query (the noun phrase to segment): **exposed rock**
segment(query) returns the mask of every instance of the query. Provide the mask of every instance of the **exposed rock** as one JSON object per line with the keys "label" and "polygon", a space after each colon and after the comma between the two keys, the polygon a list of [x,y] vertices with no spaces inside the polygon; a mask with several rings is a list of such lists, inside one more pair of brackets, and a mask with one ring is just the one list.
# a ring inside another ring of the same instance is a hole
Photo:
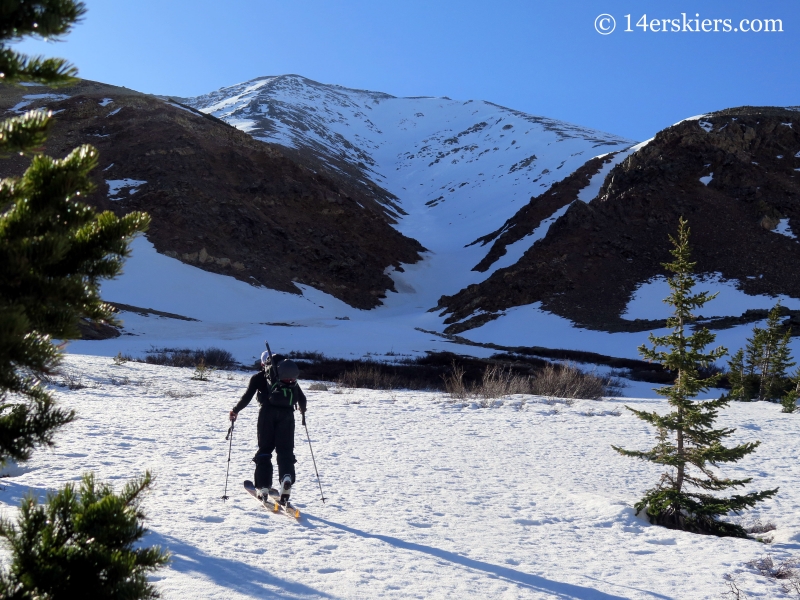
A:
{"label": "exposed rock", "polygon": [[[658,133],[653,140],[614,168],[607,177],[598,198],[591,203],[575,202],[550,228],[546,237],[533,245],[514,266],[498,270],[485,281],[440,299],[437,308],[447,314],[448,332],[458,332],[475,327],[510,307],[540,302],[542,307],[585,327],[615,331],[627,326],[621,315],[637,286],[655,276],[668,274],[661,264],[671,260],[668,236],[676,233],[679,216],[689,219],[692,249],[697,273],[719,273],[747,293],[800,297],[800,242],[771,230],[784,215],[793,231],[800,231],[800,112],[785,109],[744,107],[711,114],[699,120],[687,120]],[[713,303],[706,307],[712,317]]]}
{"label": "exposed rock", "polygon": [[484,245],[494,241],[489,252],[472,270],[483,272],[506,253],[506,247],[530,234],[548,217],[564,206],[574,201],[582,189],[588,185],[592,176],[599,172],[603,165],[612,160],[614,153],[610,153],[603,158],[592,158],[573,173],[555,184],[542,194],[531,198],[528,204],[519,211],[498,230],[473,242]]}
{"label": "exposed rock", "polygon": [[770,231],[776,229],[779,223],[779,219],[771,215],[764,215],[760,221],[760,225],[765,229]]}
{"label": "exposed rock", "polygon": [[121,334],[117,327],[106,323],[90,321],[82,318],[78,323],[79,339],[88,340],[97,340],[112,339],[120,336]]}
{"label": "exposed rock", "polygon": [[[374,308],[394,285],[386,268],[419,261],[422,246],[391,227],[385,205],[387,193],[373,183],[333,173],[313,157],[256,140],[216,118],[133,91],[85,80],[74,86],[57,90],[70,98],[63,100],[43,98],[31,100],[28,109],[44,106],[58,113],[45,149],[50,156],[61,157],[84,142],[98,147],[101,164],[94,172],[97,191],[86,199],[90,204],[122,214],[134,210],[144,210],[152,215],[152,226],[146,235],[158,251],[199,267],[286,292],[301,293],[294,282],[317,285],[355,308]],[[37,88],[0,85],[0,109],[8,110],[28,95],[41,95]],[[0,176],[20,175],[30,159],[16,156],[0,162]],[[137,181],[122,188],[115,201],[108,199],[109,181]]]}

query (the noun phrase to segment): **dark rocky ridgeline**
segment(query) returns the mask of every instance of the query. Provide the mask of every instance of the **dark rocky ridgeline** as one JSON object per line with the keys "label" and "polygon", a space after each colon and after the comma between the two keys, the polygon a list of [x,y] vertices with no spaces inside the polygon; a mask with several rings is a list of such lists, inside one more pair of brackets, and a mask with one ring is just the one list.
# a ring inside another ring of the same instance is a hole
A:
{"label": "dark rocky ridgeline", "polygon": [[[60,88],[0,86],[0,107],[6,111],[3,117],[13,116],[9,109],[26,100],[28,109],[45,106],[57,113],[56,123],[45,148],[47,154],[60,158],[81,143],[92,143],[100,152],[100,165],[95,171],[97,191],[85,200],[97,207],[120,213],[143,209],[152,215],[152,225],[146,236],[162,253],[203,269],[286,292],[300,293],[295,283],[312,285],[358,308],[375,308],[394,283],[384,272],[387,267],[420,261],[421,244],[392,229],[381,199],[369,196],[363,183],[349,186],[347,178],[329,173],[321,163],[312,169],[313,159],[305,157],[302,165],[280,146],[263,143],[217,119],[160,99],[121,88],[84,80],[74,87]],[[107,179],[145,181],[133,194],[123,188],[117,201],[109,201]],[[0,161],[0,176],[20,175],[30,159],[14,157]],[[66,98],[22,98],[45,94],[57,94]]]}
{"label": "dark rocky ridgeline", "polygon": [[499,259],[504,255],[508,246],[531,234],[543,221],[568,204],[576,200],[580,191],[588,185],[592,177],[599,172],[603,165],[612,160],[615,153],[610,153],[602,157],[592,158],[573,173],[553,185],[543,193],[530,199],[529,203],[521,209],[498,230],[478,239],[470,245],[479,243],[483,245],[493,242],[489,252],[473,269],[474,271],[485,272]]}
{"label": "dark rocky ridgeline", "polygon": [[[611,170],[597,198],[589,204],[574,202],[563,216],[551,226],[547,236],[532,246],[515,265],[499,270],[483,282],[440,299],[437,308],[447,313],[448,333],[459,333],[487,322],[508,308],[541,301],[542,308],[567,318],[580,326],[609,331],[649,329],[652,323],[626,321],[620,318],[637,285],[666,272],[660,264],[670,260],[668,235],[675,235],[680,215],[688,219],[697,273],[719,272],[749,294],[785,294],[800,298],[800,242],[773,231],[781,219],[787,219],[791,230],[800,234],[800,131],[800,112],[791,109],[744,107],[712,113],[699,120],[685,121],[659,132],[652,141]],[[706,306],[706,317],[713,316],[714,302]],[[700,179],[714,174],[706,186]]]}

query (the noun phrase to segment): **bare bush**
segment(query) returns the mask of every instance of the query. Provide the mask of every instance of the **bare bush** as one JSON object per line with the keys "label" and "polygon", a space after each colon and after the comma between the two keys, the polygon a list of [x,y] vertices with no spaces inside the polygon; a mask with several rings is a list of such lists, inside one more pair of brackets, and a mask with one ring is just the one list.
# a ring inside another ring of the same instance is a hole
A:
{"label": "bare bush", "polygon": [[485,369],[481,382],[475,386],[474,395],[484,400],[500,398],[515,394],[523,394],[530,393],[531,386],[531,382],[529,377],[514,374],[511,370],[493,365]]}
{"label": "bare bush", "polygon": [[773,560],[771,554],[759,559],[750,561],[746,564],[755,569],[762,575],[770,578],[782,580],[797,579],[798,575],[796,569],[800,564],[800,560],[792,558],[788,559],[776,564]]}
{"label": "bare bush", "polygon": [[800,596],[800,573],[796,570],[800,565],[800,559],[794,558],[789,558],[776,564],[771,555],[768,555],[759,559],[748,562],[747,565],[755,569],[763,576],[780,581],[780,587],[783,592],[787,594],[791,593]]}
{"label": "bare bush", "polygon": [[83,384],[82,376],[78,373],[73,371],[66,371],[62,373],[62,380],[61,385],[71,390],[77,390],[82,389],[87,386]]}
{"label": "bare bush", "polygon": [[123,355],[122,352],[118,352],[118,353],[113,359],[113,364],[116,366],[120,366],[127,362],[131,361],[132,357],[129,355]]}
{"label": "bare bush", "polygon": [[551,398],[568,398],[599,399],[605,395],[608,381],[592,372],[586,373],[570,362],[565,364],[547,364],[532,381],[530,393]]}
{"label": "bare bush", "polygon": [[236,363],[231,352],[218,348],[213,347],[204,349],[178,349],[170,348],[154,349],[145,357],[144,362],[151,364],[179,367],[195,367],[202,362],[207,367],[212,367],[216,369],[229,369],[235,367]]}
{"label": "bare bush", "polygon": [[343,387],[376,389],[389,390],[401,387],[401,379],[397,374],[385,371],[375,364],[368,362],[355,364],[354,368],[348,370],[341,374],[337,380],[338,384]]}
{"label": "bare bush", "polygon": [[469,394],[468,387],[464,381],[465,369],[453,360],[451,373],[444,374],[442,377],[444,384],[445,390],[452,399],[466,399]]}
{"label": "bare bush", "polygon": [[748,525],[743,525],[743,527],[747,533],[764,533],[777,530],[776,524],[770,522],[764,523],[759,520],[757,520]]}
{"label": "bare bush", "polygon": [[179,399],[194,397],[199,395],[198,393],[187,390],[165,390],[164,395],[170,398]]}
{"label": "bare bush", "polygon": [[732,574],[724,574],[723,578],[726,582],[728,589],[724,596],[729,596],[735,600],[747,600],[747,595],[738,587],[738,583],[735,578]]}
{"label": "bare bush", "polygon": [[328,391],[328,386],[323,383],[317,383],[312,383],[306,388],[310,391]]}

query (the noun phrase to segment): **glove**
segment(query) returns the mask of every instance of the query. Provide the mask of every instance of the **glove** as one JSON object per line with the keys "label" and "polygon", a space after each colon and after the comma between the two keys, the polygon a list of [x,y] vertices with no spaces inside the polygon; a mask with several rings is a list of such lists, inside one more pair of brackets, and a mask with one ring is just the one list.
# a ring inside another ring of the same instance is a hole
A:
{"label": "glove", "polygon": [[235,421],[237,418],[237,414],[235,411],[231,410],[229,413],[229,418],[231,422],[235,422]]}
{"label": "glove", "polygon": [[305,414],[306,411],[304,410],[301,411],[302,420],[301,424],[304,426],[306,425]]}

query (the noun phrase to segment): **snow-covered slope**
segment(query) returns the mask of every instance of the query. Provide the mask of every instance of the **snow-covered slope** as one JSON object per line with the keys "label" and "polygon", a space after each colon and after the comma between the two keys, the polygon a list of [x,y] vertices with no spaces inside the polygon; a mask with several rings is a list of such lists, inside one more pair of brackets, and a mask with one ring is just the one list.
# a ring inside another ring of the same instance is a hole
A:
{"label": "snow-covered slope", "polygon": [[450,294],[487,276],[470,272],[488,250],[482,246],[465,248],[472,241],[498,228],[533,196],[569,174],[593,157],[630,146],[633,142],[612,135],[478,101],[458,101],[445,98],[396,98],[385,94],[322,84],[294,75],[261,78],[185,101],[194,107],[218,117],[262,140],[316,153],[334,169],[343,162],[361,167],[363,175],[395,195],[399,220],[397,228],[430,250],[422,278],[411,274],[404,279],[416,292],[415,303],[430,308],[442,294]]}
{"label": "snow-covered slope", "polygon": [[[564,208],[544,220],[536,230],[505,248],[508,252],[482,273],[472,269],[486,256],[489,246],[469,243],[498,229],[531,198],[567,176],[593,157],[629,147],[629,142],[616,137],[478,101],[456,101],[445,98],[396,98],[383,94],[319,84],[295,75],[256,80],[186,101],[244,129],[257,138],[317,154],[333,168],[361,163],[363,177],[376,181],[393,195],[398,230],[420,241],[429,251],[420,263],[389,271],[398,292],[389,292],[380,307],[369,311],[355,309],[311,286],[302,285],[302,297],[251,286],[203,271],[156,253],[147,240],[139,239],[120,279],[103,285],[104,299],[184,315],[200,321],[184,321],[122,312],[126,335],[112,340],[72,343],[72,351],[91,354],[142,353],[152,347],[223,346],[245,363],[259,355],[266,337],[277,350],[319,351],[332,356],[352,357],[420,354],[430,350],[450,350],[484,357],[494,352],[486,348],[457,345],[423,331],[443,331],[443,317],[429,311],[443,294],[451,294],[485,280],[500,268],[511,266],[542,236]],[[509,346],[545,346],[635,358],[648,333],[606,333],[575,328],[568,320],[542,310],[539,302],[506,310],[499,318],[464,335],[474,341]],[[668,310],[657,297],[643,293],[636,296],[629,314],[646,314],[651,318],[667,317]],[[577,198],[585,202],[597,193],[604,175],[630,152],[620,152],[593,177]],[[717,342],[734,351],[742,346],[751,324],[719,331]],[[721,289],[723,295],[704,310],[706,316],[719,316],[729,289],[706,280],[699,289]],[[648,385],[626,390],[630,394],[653,394]],[[770,303],[767,297],[756,300],[759,307]]]}
{"label": "snow-covered slope", "polygon": [[515,396],[492,408],[452,402],[436,393],[353,390],[309,391],[308,429],[328,502],[322,504],[303,428],[296,435],[297,483],[292,496],[305,515],[300,522],[264,511],[240,486],[252,474],[257,406],[242,411],[233,436],[227,504],[222,501],[227,463],[226,414],[246,385],[247,374],[218,372],[209,382],[191,381],[191,370],[130,363],[115,367],[110,359],[69,355],[64,368],[84,389],[57,388],[60,405],[75,409],[79,418],[56,435],[54,449],[37,451],[30,462],[3,481],[0,498],[3,516],[12,518],[21,498],[30,491],[38,498],[89,470],[118,487],[149,467],[156,475],[154,491],[143,501],[150,531],[144,543],[165,545],[173,554],[172,563],[152,578],[166,600],[304,598],[646,599],[717,600],[729,589],[722,575],[731,574],[749,598],[784,598],[778,581],[760,576],[747,562],[770,554],[776,564],[800,553],[797,511],[800,504],[797,416],[781,413],[778,404],[735,403],[720,415],[719,425],[736,428],[734,443],[762,441],[755,453],[724,469],[725,476],[755,478],[748,491],[780,487],[779,495],[745,515],[745,522],[773,523],[775,543],[697,535],[653,526],[633,513],[632,504],[659,479],[658,468],[615,453],[610,443],[638,450],[653,447],[656,435],[622,407],[663,411],[662,401],[577,401],[571,406],[546,403],[543,398]]}

